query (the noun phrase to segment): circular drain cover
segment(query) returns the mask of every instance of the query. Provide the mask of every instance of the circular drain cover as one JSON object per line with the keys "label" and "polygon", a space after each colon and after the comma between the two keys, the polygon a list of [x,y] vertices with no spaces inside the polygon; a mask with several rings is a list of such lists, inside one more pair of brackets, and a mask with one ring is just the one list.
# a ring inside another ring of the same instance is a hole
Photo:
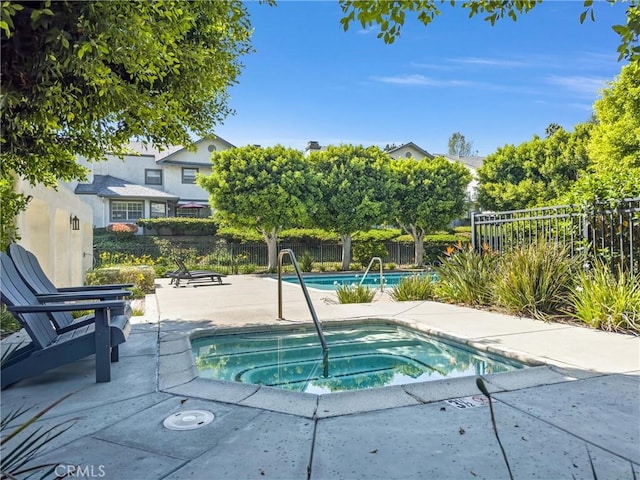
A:
{"label": "circular drain cover", "polygon": [[162,424],[167,428],[173,430],[191,430],[200,428],[212,422],[214,418],[214,414],[211,412],[203,410],[189,410],[176,413],[166,418]]}

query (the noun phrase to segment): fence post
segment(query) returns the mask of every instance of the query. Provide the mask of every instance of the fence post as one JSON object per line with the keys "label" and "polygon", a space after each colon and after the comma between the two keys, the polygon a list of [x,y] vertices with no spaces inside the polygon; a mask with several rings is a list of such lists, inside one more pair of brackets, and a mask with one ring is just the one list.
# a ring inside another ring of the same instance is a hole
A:
{"label": "fence post", "polygon": [[477,212],[471,212],[471,240],[472,248],[477,252],[476,237],[475,220],[475,216]]}

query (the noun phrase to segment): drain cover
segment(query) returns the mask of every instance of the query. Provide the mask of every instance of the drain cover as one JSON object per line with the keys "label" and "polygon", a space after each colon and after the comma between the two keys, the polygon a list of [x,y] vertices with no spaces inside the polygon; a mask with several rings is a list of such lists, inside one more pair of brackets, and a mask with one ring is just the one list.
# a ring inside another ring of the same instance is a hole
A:
{"label": "drain cover", "polygon": [[162,424],[167,428],[173,430],[191,430],[200,428],[212,422],[214,418],[214,413],[204,410],[189,410],[176,413],[166,418]]}

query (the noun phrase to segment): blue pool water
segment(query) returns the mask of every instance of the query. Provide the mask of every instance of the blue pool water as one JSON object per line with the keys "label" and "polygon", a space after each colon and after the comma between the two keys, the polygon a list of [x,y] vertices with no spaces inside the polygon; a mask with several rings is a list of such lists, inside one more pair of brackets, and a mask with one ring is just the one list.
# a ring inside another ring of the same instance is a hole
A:
{"label": "blue pool water", "polygon": [[[337,286],[352,285],[356,285],[360,283],[363,273],[358,274],[349,273],[345,274],[325,274],[313,275],[305,274],[303,277],[306,287],[324,290],[335,290]],[[383,282],[385,287],[392,287],[397,286],[402,278],[418,275],[421,276],[429,276],[434,277],[434,273],[421,272],[417,273],[413,272],[395,272],[393,273],[383,273]],[[380,288],[380,273],[371,271],[366,276],[363,285],[372,288]],[[292,276],[283,276],[282,280],[289,283],[300,284],[296,275]]]}
{"label": "blue pool water", "polygon": [[292,391],[322,394],[436,380],[444,378],[480,375],[523,368],[524,364],[509,359],[475,350],[465,345],[453,343],[387,322],[324,328],[329,350],[328,361],[323,363],[323,354],[317,334],[313,328],[284,330],[267,332],[228,334],[192,339],[192,349],[201,377],[269,386]]}

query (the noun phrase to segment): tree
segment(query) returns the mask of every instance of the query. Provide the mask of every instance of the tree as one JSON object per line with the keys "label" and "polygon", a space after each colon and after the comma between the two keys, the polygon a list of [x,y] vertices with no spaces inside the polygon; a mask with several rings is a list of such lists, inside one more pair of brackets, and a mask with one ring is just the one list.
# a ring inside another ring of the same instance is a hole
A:
{"label": "tree", "polygon": [[[373,2],[368,2],[360,0],[339,0],[344,17],[339,20],[346,32],[351,23],[357,20],[364,29],[376,25],[380,28],[377,38],[383,38],[384,42],[390,44],[400,35],[401,29],[404,24],[407,13],[415,13],[418,20],[426,26],[437,16],[441,14],[436,0],[416,0]],[[494,25],[496,21],[507,16],[516,22],[518,15],[527,13],[540,4],[543,0],[507,0],[503,1],[487,0],[467,0],[460,2],[450,1],[452,6],[461,6],[469,11],[469,17],[473,17],[478,14],[486,15],[484,19]],[[619,53],[619,60],[624,58],[634,62],[640,61],[640,46],[638,42],[640,35],[640,10],[638,0],[611,0],[624,2],[627,6],[627,25],[615,25],[611,27],[620,37],[621,41],[617,49]],[[595,22],[595,16],[593,8],[593,0],[583,0],[584,9],[579,18],[581,24],[588,16]]]}
{"label": "tree", "polygon": [[562,129],[562,127],[558,124],[554,122],[552,122],[546,127],[545,132],[545,137],[548,138],[553,136],[558,130]]}
{"label": "tree", "polygon": [[458,132],[454,132],[451,136],[448,142],[448,153],[451,155],[455,155],[459,157],[463,157],[471,155],[473,145],[473,141],[467,141],[464,135]]}
{"label": "tree", "polygon": [[214,153],[212,157],[212,172],[209,177],[198,177],[198,184],[210,193],[210,202],[214,211],[214,217],[224,225],[256,229],[263,236],[268,248],[268,266],[270,270],[277,268],[277,242],[280,231],[284,228],[303,226],[309,223],[310,216],[314,213],[321,194],[316,176],[312,173],[301,151],[278,145],[274,147],[262,148],[255,146],[236,148]]}
{"label": "tree", "polygon": [[635,63],[623,67],[618,78],[604,91],[602,96],[594,105],[597,121],[593,127],[588,147],[589,155],[591,160],[588,169],[574,186],[569,197],[570,201],[589,202],[597,200],[609,200],[627,198],[640,196],[640,64]]}
{"label": "tree", "polygon": [[237,82],[241,68],[240,57],[250,51],[251,26],[243,2],[194,2],[183,0],[168,2],[93,1],[55,2],[48,0],[38,2],[17,1],[3,2],[1,16],[1,89],[0,120],[3,128],[1,159],[3,244],[10,237],[13,218],[24,206],[24,198],[14,192],[12,185],[16,177],[55,188],[59,180],[84,179],[85,171],[74,161],[78,155],[94,160],[104,159],[107,153],[121,155],[132,136],[157,146],[192,144],[191,135],[212,135],[214,126],[229,114],[227,87]]}
{"label": "tree", "polygon": [[401,228],[413,238],[415,249],[415,265],[423,266],[424,247],[423,243],[425,235],[447,227],[450,222],[464,213],[466,197],[466,188],[471,179],[471,175],[467,168],[459,162],[451,162],[441,156],[435,158],[418,160],[401,158],[392,162],[392,170],[397,187],[394,194],[394,211],[395,219]]}
{"label": "tree", "polygon": [[359,231],[368,230],[375,224],[382,224],[388,218],[393,184],[390,173],[390,165],[391,157],[377,147],[368,147],[348,145],[330,146],[324,151],[313,153],[309,159],[322,182],[323,197],[314,221],[316,226],[339,234],[343,246],[341,270],[348,270],[351,260],[351,246],[353,234]]}
{"label": "tree", "polygon": [[587,149],[593,124],[585,123],[576,126],[574,132],[570,133],[561,128],[550,138],[542,139],[536,135],[532,139],[517,146],[505,145],[492,154],[486,157],[482,166],[476,171],[479,183],[478,192],[478,203],[484,210],[510,210],[534,207],[556,202],[565,195],[588,165],[589,159]]}

